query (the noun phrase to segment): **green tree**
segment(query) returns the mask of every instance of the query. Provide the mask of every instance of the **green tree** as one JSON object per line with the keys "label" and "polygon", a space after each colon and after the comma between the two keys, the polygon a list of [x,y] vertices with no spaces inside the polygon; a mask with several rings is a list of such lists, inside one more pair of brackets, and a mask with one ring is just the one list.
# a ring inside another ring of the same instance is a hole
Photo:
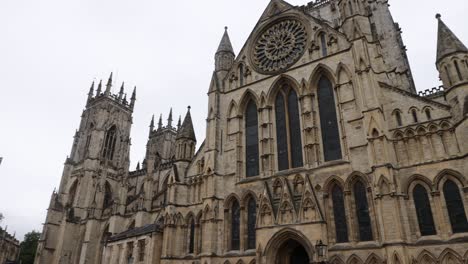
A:
{"label": "green tree", "polygon": [[34,231],[27,233],[24,238],[24,240],[21,244],[20,260],[22,264],[33,264],[36,253],[37,248],[39,239],[41,234],[37,231]]}

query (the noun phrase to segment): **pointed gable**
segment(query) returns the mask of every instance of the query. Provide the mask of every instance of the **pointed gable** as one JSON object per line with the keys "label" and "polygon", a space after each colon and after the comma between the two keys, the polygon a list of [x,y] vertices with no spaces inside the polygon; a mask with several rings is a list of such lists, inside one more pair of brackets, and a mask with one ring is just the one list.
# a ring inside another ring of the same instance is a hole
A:
{"label": "pointed gable", "polygon": [[271,17],[279,14],[292,8],[294,7],[290,4],[282,0],[271,0],[269,4],[263,13],[260,19],[260,21],[267,19]]}
{"label": "pointed gable", "polygon": [[437,14],[436,18],[438,19],[438,31],[437,54],[437,62],[444,58],[444,57],[452,54],[458,52],[468,52],[467,48],[458,38],[447,26],[442,20],[440,14]]}

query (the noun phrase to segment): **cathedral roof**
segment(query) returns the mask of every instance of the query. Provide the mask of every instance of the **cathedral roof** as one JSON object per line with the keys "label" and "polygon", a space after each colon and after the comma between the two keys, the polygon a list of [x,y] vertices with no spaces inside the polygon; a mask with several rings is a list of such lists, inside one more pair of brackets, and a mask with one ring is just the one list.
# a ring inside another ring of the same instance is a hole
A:
{"label": "cathedral roof", "polygon": [[194,130],[191,116],[190,111],[190,107],[189,107],[186,115],[179,131],[178,132],[176,139],[183,138],[191,139],[195,141],[196,141],[195,133]]}
{"label": "cathedral roof", "polygon": [[225,31],[216,53],[223,52],[229,52],[233,54],[235,54],[233,48],[227,31],[227,27],[225,27]]}
{"label": "cathedral roof", "polygon": [[436,18],[438,19],[438,33],[437,56],[437,62],[446,56],[447,56],[456,52],[468,52],[467,48],[458,38],[447,26],[442,20],[440,14],[437,14]]}

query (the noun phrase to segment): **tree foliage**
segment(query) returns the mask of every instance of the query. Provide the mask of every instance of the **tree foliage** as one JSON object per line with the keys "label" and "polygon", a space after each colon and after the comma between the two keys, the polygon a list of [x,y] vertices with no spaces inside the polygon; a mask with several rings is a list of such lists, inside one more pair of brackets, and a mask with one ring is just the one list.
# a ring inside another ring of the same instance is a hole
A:
{"label": "tree foliage", "polygon": [[37,248],[40,237],[40,233],[36,231],[31,231],[25,235],[24,240],[21,244],[20,260],[22,264],[33,264],[36,253]]}

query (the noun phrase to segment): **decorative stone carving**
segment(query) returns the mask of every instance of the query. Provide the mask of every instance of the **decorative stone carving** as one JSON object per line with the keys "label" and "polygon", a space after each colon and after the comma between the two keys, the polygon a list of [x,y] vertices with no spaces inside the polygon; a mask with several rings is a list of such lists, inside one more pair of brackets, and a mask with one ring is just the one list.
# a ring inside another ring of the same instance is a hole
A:
{"label": "decorative stone carving", "polygon": [[303,54],[307,45],[307,32],[305,26],[300,21],[293,19],[285,19],[269,27],[258,36],[252,51],[252,59],[253,63],[260,72],[268,74],[273,74],[285,70],[299,60],[299,59]]}

